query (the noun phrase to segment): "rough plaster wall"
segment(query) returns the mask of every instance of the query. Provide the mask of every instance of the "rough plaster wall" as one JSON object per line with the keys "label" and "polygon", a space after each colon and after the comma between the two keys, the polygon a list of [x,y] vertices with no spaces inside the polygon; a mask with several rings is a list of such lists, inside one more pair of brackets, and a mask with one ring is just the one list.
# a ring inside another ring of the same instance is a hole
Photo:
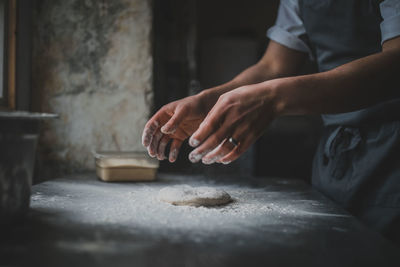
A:
{"label": "rough plaster wall", "polygon": [[60,114],[60,119],[46,124],[42,133],[40,159],[51,167],[63,172],[94,168],[93,150],[143,150],[140,140],[141,131],[149,115],[152,98],[152,62],[150,36],[151,26],[151,0],[67,0],[36,0],[34,12],[33,85],[35,106],[42,111]]}

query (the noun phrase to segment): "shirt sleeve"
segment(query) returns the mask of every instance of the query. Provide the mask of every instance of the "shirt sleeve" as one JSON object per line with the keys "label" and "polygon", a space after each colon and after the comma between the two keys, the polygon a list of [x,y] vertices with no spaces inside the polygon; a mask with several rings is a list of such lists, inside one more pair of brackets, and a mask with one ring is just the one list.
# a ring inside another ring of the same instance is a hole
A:
{"label": "shirt sleeve", "polygon": [[393,38],[400,36],[400,0],[384,0],[380,5],[380,10],[383,20],[380,25],[381,31],[381,35],[382,45],[386,41]]}
{"label": "shirt sleeve", "polygon": [[277,18],[274,26],[268,29],[267,34],[268,38],[289,48],[303,52],[308,53],[310,50],[303,38],[307,35],[300,15],[299,6],[298,0],[281,0],[279,7],[278,12]]}

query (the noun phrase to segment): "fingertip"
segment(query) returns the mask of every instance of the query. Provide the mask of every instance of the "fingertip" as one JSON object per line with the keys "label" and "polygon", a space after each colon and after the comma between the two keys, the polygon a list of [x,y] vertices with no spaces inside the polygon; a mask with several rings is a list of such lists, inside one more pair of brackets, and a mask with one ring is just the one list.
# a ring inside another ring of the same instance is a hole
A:
{"label": "fingertip", "polygon": [[220,162],[225,165],[230,164],[231,162],[236,160],[240,155],[237,154],[235,150],[238,148],[236,148],[228,154],[224,156],[224,157],[220,159]]}
{"label": "fingertip", "polygon": [[167,124],[162,127],[161,128],[161,132],[165,134],[172,134],[176,131],[176,127],[174,126],[172,126]]}
{"label": "fingertip", "polygon": [[151,138],[144,134],[143,133],[142,140],[142,144],[144,147],[148,147],[151,141],[150,138],[151,140]]}
{"label": "fingertip", "polygon": [[152,153],[148,147],[147,151],[149,156],[153,158],[155,157],[155,154]]}
{"label": "fingertip", "polygon": [[170,163],[174,163],[176,161],[178,152],[177,149],[172,149],[174,150],[170,151],[169,157],[169,161]]}
{"label": "fingertip", "polygon": [[156,120],[151,120],[147,122],[145,126],[145,130],[146,129],[150,132],[155,132],[156,130],[159,126],[159,122]]}
{"label": "fingertip", "polygon": [[180,148],[183,142],[183,141],[176,139],[174,139],[171,144],[170,149],[169,157],[169,161],[172,163],[176,161],[179,154]]}
{"label": "fingertip", "polygon": [[159,143],[158,150],[157,154],[160,159],[161,157],[161,160],[165,160],[167,157],[165,155],[165,150],[170,140],[170,137],[168,135],[164,135],[160,141]]}
{"label": "fingertip", "polygon": [[155,156],[157,154],[159,142],[163,135],[162,133],[158,131],[152,138],[152,140],[148,147],[149,152],[151,156]]}
{"label": "fingertip", "polygon": [[202,161],[202,163],[206,165],[210,165],[210,164],[214,163],[213,159],[207,159],[203,158]]}
{"label": "fingertip", "polygon": [[195,151],[192,151],[189,155],[188,157],[189,159],[192,163],[196,163],[199,162],[202,158],[204,154],[199,153]]}
{"label": "fingertip", "polygon": [[160,131],[164,134],[169,134],[168,129],[169,128],[164,125],[165,126],[161,127]]}
{"label": "fingertip", "polygon": [[192,136],[189,140],[189,145],[192,147],[197,147],[200,143],[201,142]]}
{"label": "fingertip", "polygon": [[220,163],[224,165],[230,164],[234,159],[232,153],[233,152],[229,153],[223,157],[222,157],[218,160],[219,162]]}
{"label": "fingertip", "polygon": [[189,145],[192,147],[196,147],[200,145],[200,143],[202,143],[207,136],[209,131],[208,130],[207,128],[204,128],[207,123],[208,122],[204,121],[199,125],[199,127],[191,136],[189,140]]}
{"label": "fingertip", "polygon": [[156,156],[156,154],[150,147],[149,145],[148,149],[148,153],[150,157],[155,158]]}
{"label": "fingertip", "polygon": [[146,124],[142,134],[142,142],[143,146],[147,147],[151,144],[153,137],[154,134],[158,128],[159,124],[158,121],[154,120],[155,121],[150,121]]}

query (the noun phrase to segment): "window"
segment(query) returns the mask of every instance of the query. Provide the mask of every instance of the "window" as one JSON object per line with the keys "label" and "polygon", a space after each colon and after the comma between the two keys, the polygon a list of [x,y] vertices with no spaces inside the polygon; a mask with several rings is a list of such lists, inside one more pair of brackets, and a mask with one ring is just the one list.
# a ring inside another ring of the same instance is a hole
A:
{"label": "window", "polygon": [[4,55],[5,33],[5,9],[5,2],[4,0],[0,0],[0,99],[4,99]]}
{"label": "window", "polygon": [[17,0],[0,0],[0,110],[3,109],[11,110],[15,109],[15,103],[16,105],[15,97],[16,89],[15,91],[16,71],[16,47],[17,5]]}

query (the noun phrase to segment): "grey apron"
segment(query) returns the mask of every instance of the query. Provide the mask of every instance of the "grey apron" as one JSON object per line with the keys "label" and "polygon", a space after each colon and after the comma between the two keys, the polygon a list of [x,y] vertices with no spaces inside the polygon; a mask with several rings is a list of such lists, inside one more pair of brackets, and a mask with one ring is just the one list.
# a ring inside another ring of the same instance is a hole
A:
{"label": "grey apron", "polygon": [[[315,188],[336,202],[370,226],[381,232],[390,239],[400,243],[400,99],[394,99],[359,111],[332,115],[322,115],[323,120],[326,127],[314,159],[313,166],[312,182]],[[306,31],[305,39],[309,45],[318,65],[319,71],[326,71],[349,62],[381,51],[380,13],[378,0],[300,0],[300,12]]]}

